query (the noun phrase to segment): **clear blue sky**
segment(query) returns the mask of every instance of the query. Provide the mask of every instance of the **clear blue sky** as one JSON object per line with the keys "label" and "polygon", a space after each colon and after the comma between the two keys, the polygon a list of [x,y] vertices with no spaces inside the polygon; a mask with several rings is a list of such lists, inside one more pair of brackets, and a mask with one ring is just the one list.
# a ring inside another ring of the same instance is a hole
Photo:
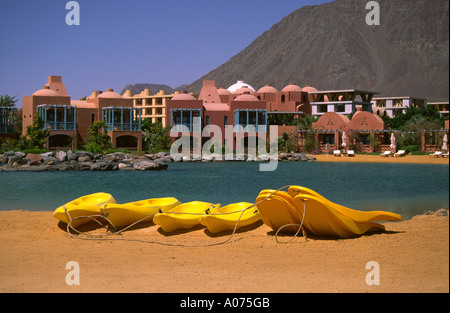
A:
{"label": "clear blue sky", "polygon": [[45,84],[49,75],[61,75],[71,99],[77,99],[89,95],[94,90],[104,90],[111,87],[119,93],[127,84],[144,83],[166,84],[174,88],[182,84],[189,84],[224,63],[247,46],[260,35],[293,11],[303,6],[321,4],[332,0],[114,0],[78,0],[80,8],[80,26],[68,26],[65,21],[67,13],[65,0],[0,0],[0,93],[19,98],[18,107],[22,106],[22,97],[33,93]]}

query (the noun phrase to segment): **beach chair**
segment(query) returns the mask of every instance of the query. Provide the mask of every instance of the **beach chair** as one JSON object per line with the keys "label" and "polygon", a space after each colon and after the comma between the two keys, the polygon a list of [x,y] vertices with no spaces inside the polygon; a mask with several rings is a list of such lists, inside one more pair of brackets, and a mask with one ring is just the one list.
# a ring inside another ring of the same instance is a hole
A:
{"label": "beach chair", "polygon": [[386,151],[383,153],[379,155],[382,157],[389,157],[391,155],[391,151]]}
{"label": "beach chair", "polygon": [[341,151],[339,150],[335,150],[334,149],[333,154],[335,157],[340,157],[341,155]]}
{"label": "beach chair", "polygon": [[401,157],[405,156],[406,152],[405,150],[400,150],[394,154],[394,157]]}
{"label": "beach chair", "polygon": [[431,157],[439,157],[443,154],[442,153],[441,151],[436,151],[435,153],[431,154],[428,155]]}
{"label": "beach chair", "polygon": [[354,157],[355,155],[354,150],[348,150],[347,152],[347,156],[350,157]]}

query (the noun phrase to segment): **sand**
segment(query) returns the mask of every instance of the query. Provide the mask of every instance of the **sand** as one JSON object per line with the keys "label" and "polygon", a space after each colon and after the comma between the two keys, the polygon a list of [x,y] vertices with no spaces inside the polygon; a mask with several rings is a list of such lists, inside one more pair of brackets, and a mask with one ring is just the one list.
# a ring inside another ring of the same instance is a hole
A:
{"label": "sand", "polygon": [[338,157],[331,155],[322,154],[320,155],[310,155],[316,158],[316,161],[323,162],[358,162],[365,163],[363,162],[374,163],[398,163],[421,164],[445,164],[449,165],[449,158],[439,157],[431,157],[428,155],[406,155],[402,157],[382,157],[379,155],[367,155],[363,154],[361,155],[357,154],[353,157],[345,157],[347,156]]}
{"label": "sand", "polygon": [[[420,292],[449,293],[449,224],[448,217],[433,215],[420,215],[406,221],[385,224],[387,231],[351,239],[311,238],[297,237],[288,244],[277,243],[270,228],[262,224],[238,233],[226,244],[210,247],[177,247],[131,241],[87,241],[70,237],[52,216],[52,212],[6,211],[0,213],[0,292],[120,292],[183,293],[187,292],[226,293],[253,293],[354,292],[372,293],[397,292]],[[163,234],[157,225],[143,224],[142,226],[124,233],[119,237],[156,241],[177,244],[192,244],[201,245],[222,242],[230,235],[212,236],[203,227],[169,236]],[[66,285],[66,277],[74,268],[66,268],[66,264],[72,260],[79,263],[80,285]],[[367,285],[366,278],[374,268],[366,269],[366,264],[373,260],[379,264],[379,285]],[[292,238],[285,236],[278,239],[283,241]],[[101,234],[103,230],[92,231]]]}

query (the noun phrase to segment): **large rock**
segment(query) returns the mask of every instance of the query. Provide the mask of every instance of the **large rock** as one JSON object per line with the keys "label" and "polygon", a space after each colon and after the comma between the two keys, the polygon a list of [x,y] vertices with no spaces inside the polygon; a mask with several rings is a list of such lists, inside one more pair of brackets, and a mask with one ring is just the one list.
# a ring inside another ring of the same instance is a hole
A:
{"label": "large rock", "polygon": [[56,158],[61,162],[63,162],[67,160],[67,153],[63,151],[58,151],[56,155]]}
{"label": "large rock", "polygon": [[42,163],[43,159],[43,157],[39,154],[34,154],[30,153],[26,155],[25,159],[28,160],[30,165],[36,165]]}
{"label": "large rock", "polygon": [[169,166],[168,165],[164,163],[160,163],[143,160],[139,160],[141,161],[138,161],[133,164],[133,168],[137,170],[156,170],[165,169]]}

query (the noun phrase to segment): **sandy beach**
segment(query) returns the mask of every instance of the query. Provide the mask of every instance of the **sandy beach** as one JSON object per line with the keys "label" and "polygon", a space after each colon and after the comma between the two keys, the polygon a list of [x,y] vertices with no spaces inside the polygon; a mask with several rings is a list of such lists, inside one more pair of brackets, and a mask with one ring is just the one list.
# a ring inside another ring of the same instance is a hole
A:
{"label": "sandy beach", "polygon": [[316,158],[316,161],[323,162],[358,162],[365,163],[363,162],[374,163],[398,163],[421,164],[449,164],[449,158],[439,157],[431,157],[428,155],[406,155],[402,157],[382,157],[379,155],[375,155],[357,154],[353,157],[347,157],[345,156],[337,157],[330,154],[322,154],[320,155],[310,155]]}
{"label": "sandy beach", "polygon": [[[396,292],[429,292],[436,293],[449,292],[449,224],[448,217],[433,215],[420,215],[406,221],[386,224],[386,231],[351,239],[309,238],[297,237],[288,244],[277,243],[272,230],[264,224],[236,233],[229,243],[210,247],[181,247],[132,241],[82,240],[70,237],[50,212],[6,211],[0,213],[0,292],[103,292],[200,293],[254,293],[353,292],[373,293]],[[159,227],[150,223],[124,233],[118,238],[135,239],[185,245],[203,245],[222,242],[230,235],[212,236],[202,227],[168,236],[162,233]],[[71,261],[79,263],[80,285],[66,285],[66,276],[72,268],[66,269],[66,264]],[[379,285],[368,285],[365,280],[370,271],[365,267],[370,260],[379,263]],[[281,241],[290,240],[290,235],[277,238]],[[104,233],[102,229],[93,231],[99,234]]]}

